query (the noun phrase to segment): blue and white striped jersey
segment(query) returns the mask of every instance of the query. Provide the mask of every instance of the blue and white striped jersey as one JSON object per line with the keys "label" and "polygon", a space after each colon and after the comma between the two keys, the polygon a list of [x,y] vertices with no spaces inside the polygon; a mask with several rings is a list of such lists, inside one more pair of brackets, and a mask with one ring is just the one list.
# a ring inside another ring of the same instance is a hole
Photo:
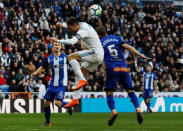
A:
{"label": "blue and white striped jersey", "polygon": [[67,86],[68,82],[68,68],[67,55],[63,54],[62,53],[59,57],[55,57],[53,54],[49,56],[48,57],[45,61],[44,65],[42,66],[45,68],[51,67],[52,71],[52,74],[51,79],[49,85],[50,86],[56,86],[58,87]]}
{"label": "blue and white striped jersey", "polygon": [[153,91],[153,83],[155,79],[156,81],[156,76],[152,71],[151,73],[143,72],[143,77],[144,85],[143,83],[144,90]]}

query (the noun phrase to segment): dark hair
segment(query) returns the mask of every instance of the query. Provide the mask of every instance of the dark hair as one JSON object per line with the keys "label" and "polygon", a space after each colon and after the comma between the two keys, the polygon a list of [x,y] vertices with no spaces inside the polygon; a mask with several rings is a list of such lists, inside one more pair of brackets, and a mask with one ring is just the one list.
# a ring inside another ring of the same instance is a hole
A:
{"label": "dark hair", "polygon": [[96,28],[96,32],[99,34],[97,35],[104,36],[107,34],[106,30],[104,26],[99,26]]}
{"label": "dark hair", "polygon": [[66,24],[67,22],[67,25],[71,26],[76,25],[80,24],[79,23],[77,19],[73,17],[71,17],[67,20]]}

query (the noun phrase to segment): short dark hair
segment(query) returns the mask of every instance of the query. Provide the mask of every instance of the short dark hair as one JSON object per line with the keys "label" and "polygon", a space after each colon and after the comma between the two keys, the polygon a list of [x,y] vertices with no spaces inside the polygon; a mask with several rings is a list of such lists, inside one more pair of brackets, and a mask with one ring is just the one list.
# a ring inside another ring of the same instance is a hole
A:
{"label": "short dark hair", "polygon": [[99,34],[97,35],[104,36],[107,34],[106,30],[104,26],[99,26],[96,28],[96,32]]}
{"label": "short dark hair", "polygon": [[71,26],[76,25],[80,24],[79,23],[77,19],[73,17],[71,17],[67,20],[66,24],[67,22],[67,25]]}

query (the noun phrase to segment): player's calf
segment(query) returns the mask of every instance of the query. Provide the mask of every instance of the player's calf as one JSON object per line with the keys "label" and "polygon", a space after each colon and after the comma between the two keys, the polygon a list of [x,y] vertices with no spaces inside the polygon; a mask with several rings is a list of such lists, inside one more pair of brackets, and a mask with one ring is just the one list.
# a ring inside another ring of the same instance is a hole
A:
{"label": "player's calf", "polygon": [[79,100],[78,99],[74,99],[63,107],[66,107],[64,108],[73,107],[79,104]]}

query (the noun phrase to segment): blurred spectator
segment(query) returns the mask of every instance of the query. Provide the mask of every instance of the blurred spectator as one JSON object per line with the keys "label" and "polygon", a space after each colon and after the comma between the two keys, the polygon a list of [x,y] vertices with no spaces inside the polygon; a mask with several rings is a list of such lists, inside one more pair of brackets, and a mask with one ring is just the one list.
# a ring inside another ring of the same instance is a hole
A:
{"label": "blurred spectator", "polygon": [[23,80],[23,79],[25,75],[24,76],[23,71],[21,67],[18,71],[18,72],[15,76],[17,83],[18,83]]}
{"label": "blurred spectator", "polygon": [[45,85],[43,84],[41,79],[39,79],[38,82],[39,83],[35,85],[35,88],[36,92],[39,92],[39,97],[40,99],[44,99],[44,98],[46,91]]}
{"label": "blurred spectator", "polygon": [[5,55],[4,53],[1,58],[1,63],[2,61],[3,66],[10,66],[11,59],[10,58],[7,51],[6,53],[5,51]]}
{"label": "blurred spectator", "polygon": [[33,60],[30,60],[28,65],[23,66],[28,69],[27,70],[28,75],[31,75],[36,69],[32,61]]}
{"label": "blurred spectator", "polygon": [[3,73],[0,72],[0,85],[7,85],[6,80],[4,77]]}
{"label": "blurred spectator", "polygon": [[24,77],[19,83],[17,87],[18,89],[15,91],[20,92],[28,92],[28,86],[27,88],[26,78]]}
{"label": "blurred spectator", "polygon": [[90,98],[95,98],[94,94],[90,94]]}
{"label": "blurred spectator", "polygon": [[15,70],[11,70],[11,72],[7,78],[6,81],[8,85],[10,85],[13,79],[17,79],[15,77],[16,73]]}
{"label": "blurred spectator", "polygon": [[8,92],[18,92],[19,91],[17,87],[16,79],[12,79],[10,85],[9,89],[8,87]]}

